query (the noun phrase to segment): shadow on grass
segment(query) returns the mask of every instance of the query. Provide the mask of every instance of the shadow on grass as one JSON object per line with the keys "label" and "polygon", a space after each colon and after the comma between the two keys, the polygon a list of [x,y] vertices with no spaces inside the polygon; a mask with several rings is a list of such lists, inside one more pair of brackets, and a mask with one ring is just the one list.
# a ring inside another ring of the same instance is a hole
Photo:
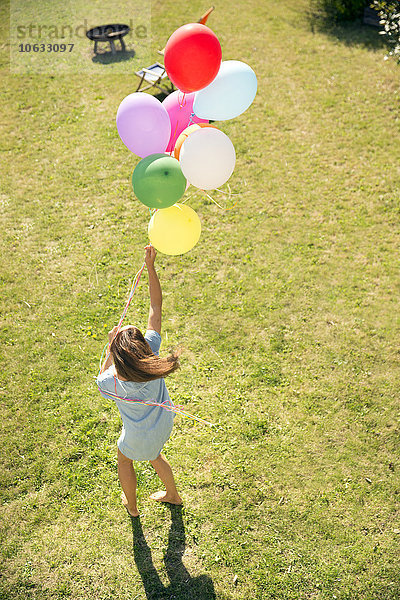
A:
{"label": "shadow on grass", "polygon": [[[171,89],[172,90],[168,91],[167,90],[163,92],[159,91],[155,94],[153,94],[155,98],[156,98],[161,102],[169,95],[171,94],[173,90]],[[150,90],[151,92],[151,89]]]}
{"label": "shadow on grass", "polygon": [[313,21],[311,18],[310,23],[313,33],[316,31],[322,32],[332,38],[335,38],[349,47],[356,46],[360,46],[368,50],[386,52],[388,48],[385,37],[379,34],[379,28],[372,26],[363,24],[360,19],[353,22],[346,22],[339,24],[334,24],[323,21]]}
{"label": "shadow on grass", "polygon": [[106,64],[115,63],[126,61],[131,59],[136,55],[134,50],[125,51],[119,50],[114,54],[110,51],[106,51],[101,53],[96,54],[91,58],[94,63]]}
{"label": "shadow on grass", "polygon": [[184,565],[182,560],[185,549],[185,530],[182,515],[182,507],[178,506],[168,505],[171,512],[171,525],[168,538],[168,546],[163,559],[170,583],[168,586],[164,586],[155,568],[152,560],[151,551],[145,539],[139,518],[132,518],[133,542],[134,559],[143,582],[147,600],[214,600],[216,597],[212,580],[206,574],[192,578]]}

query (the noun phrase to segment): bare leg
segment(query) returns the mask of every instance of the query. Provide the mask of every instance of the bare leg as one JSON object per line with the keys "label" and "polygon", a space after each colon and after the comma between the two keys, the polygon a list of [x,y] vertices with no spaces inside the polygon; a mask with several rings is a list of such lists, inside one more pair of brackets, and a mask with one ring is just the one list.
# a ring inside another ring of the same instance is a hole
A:
{"label": "bare leg", "polygon": [[128,512],[131,516],[136,517],[140,515],[137,509],[136,496],[137,480],[135,471],[133,465],[132,460],[123,455],[118,448],[118,474],[120,483],[123,490],[122,501]]}
{"label": "bare leg", "polygon": [[164,456],[161,453],[156,459],[150,462],[156,471],[159,477],[165,486],[166,491],[156,492],[150,496],[151,499],[163,502],[167,502],[173,504],[182,504],[182,500],[178,493],[172,471],[170,465]]}

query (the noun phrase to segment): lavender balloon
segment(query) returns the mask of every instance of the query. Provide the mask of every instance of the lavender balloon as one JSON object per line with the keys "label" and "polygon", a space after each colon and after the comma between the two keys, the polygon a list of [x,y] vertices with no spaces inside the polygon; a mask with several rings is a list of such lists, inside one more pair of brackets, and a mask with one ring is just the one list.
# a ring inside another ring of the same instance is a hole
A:
{"label": "lavender balloon", "polygon": [[119,107],[117,112],[116,121],[118,132],[123,142],[130,151],[142,158],[152,154],[165,152],[168,144],[171,132],[171,126],[168,112],[158,99],[151,95],[141,92],[135,92],[124,98]]}

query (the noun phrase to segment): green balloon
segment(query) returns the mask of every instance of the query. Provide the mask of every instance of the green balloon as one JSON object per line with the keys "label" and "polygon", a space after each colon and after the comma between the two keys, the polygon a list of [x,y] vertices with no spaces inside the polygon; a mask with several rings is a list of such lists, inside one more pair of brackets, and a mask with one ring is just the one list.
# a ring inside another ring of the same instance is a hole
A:
{"label": "green balloon", "polygon": [[132,184],[134,192],[137,197],[142,203],[150,208],[160,209],[169,207],[176,203],[184,194],[186,187],[186,179],[183,174],[178,160],[165,154],[153,154],[144,158],[139,162],[134,170],[132,177]]}

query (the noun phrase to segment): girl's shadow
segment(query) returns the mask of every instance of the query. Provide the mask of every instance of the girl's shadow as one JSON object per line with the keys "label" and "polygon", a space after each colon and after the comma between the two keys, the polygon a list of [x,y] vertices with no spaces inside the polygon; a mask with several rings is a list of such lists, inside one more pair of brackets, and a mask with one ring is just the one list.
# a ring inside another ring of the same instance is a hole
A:
{"label": "girl's shadow", "polygon": [[145,539],[139,518],[132,518],[133,542],[134,559],[143,582],[147,600],[215,600],[216,596],[211,578],[205,575],[192,578],[182,562],[183,555],[185,550],[185,530],[182,515],[182,506],[167,505],[171,512],[171,525],[168,538],[168,546],[164,558],[164,562],[170,583],[168,586],[164,586],[155,568],[152,560],[151,551]]}

